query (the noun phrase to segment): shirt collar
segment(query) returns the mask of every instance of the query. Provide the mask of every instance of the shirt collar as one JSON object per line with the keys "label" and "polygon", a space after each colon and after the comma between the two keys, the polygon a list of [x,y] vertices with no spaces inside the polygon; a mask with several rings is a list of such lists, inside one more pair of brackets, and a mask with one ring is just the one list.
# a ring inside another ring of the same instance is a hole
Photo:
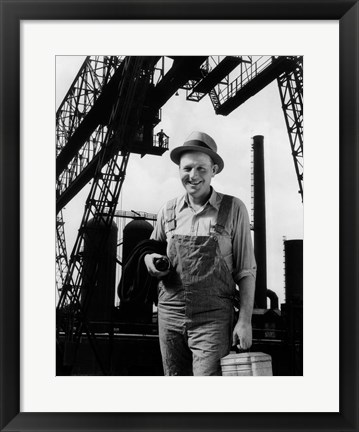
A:
{"label": "shirt collar", "polygon": [[[211,185],[211,191],[212,191],[210,196],[209,199],[205,205],[209,204],[213,207],[218,211],[219,210],[220,202],[220,198],[218,194],[213,188]],[[181,197],[178,207],[180,212],[184,207],[189,207],[189,202],[187,193]]]}

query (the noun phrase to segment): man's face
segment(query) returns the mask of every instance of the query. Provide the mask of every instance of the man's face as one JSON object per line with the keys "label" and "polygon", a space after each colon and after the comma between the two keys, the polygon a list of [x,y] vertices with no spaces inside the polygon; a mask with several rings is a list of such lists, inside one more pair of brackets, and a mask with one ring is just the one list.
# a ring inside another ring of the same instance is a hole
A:
{"label": "man's face", "polygon": [[210,185],[212,177],[216,174],[218,167],[217,165],[213,164],[212,159],[207,154],[200,152],[187,152],[182,155],[179,167],[180,177],[183,185],[190,196],[196,199],[206,198],[210,191]]}

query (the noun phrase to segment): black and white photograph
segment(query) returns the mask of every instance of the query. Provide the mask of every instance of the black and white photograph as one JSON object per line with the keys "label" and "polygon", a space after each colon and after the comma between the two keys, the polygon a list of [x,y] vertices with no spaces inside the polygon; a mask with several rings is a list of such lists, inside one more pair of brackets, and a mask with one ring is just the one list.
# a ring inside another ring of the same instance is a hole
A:
{"label": "black and white photograph", "polygon": [[0,271],[0,431],[9,431],[224,431],[358,431],[358,295],[358,205],[358,39],[359,0],[309,2],[305,0],[224,1],[86,0],[66,1],[0,0],[0,172],[1,226]]}
{"label": "black and white photograph", "polygon": [[182,376],[302,376],[303,367],[303,56],[249,55],[167,56],[56,56],[56,371],[57,375]]}

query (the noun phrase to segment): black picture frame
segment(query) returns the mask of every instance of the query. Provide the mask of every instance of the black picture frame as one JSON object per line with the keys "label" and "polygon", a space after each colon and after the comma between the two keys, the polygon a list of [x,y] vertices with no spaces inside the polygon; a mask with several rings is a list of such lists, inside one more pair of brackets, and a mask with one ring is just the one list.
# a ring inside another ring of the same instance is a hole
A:
{"label": "black picture frame", "polygon": [[[49,0],[45,1],[27,0],[0,0],[1,58],[1,134],[0,173],[1,177],[0,208],[0,259],[1,295],[0,300],[1,316],[0,425],[1,431],[74,431],[78,430],[105,431],[195,431],[199,430],[224,431],[295,431],[359,431],[358,368],[358,264],[358,106],[358,59],[359,55],[358,32],[359,4],[353,0],[217,0],[185,1],[173,0],[81,1]],[[340,305],[340,413],[112,413],[21,413],[20,408],[20,185],[20,20],[58,20],[169,19],[173,20],[190,19],[228,19],[339,20],[340,24]]]}

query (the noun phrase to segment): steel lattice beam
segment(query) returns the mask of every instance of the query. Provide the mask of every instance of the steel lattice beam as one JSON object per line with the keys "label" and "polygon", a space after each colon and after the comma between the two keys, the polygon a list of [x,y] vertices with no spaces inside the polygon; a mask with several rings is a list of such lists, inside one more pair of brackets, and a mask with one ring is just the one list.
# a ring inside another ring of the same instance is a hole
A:
{"label": "steel lattice beam", "polygon": [[[123,57],[111,57],[97,56],[95,57],[87,57],[57,112],[56,119],[57,141],[56,145],[57,155],[57,197],[61,196],[84,170],[99,151],[107,133],[107,126],[102,120],[109,104],[105,104],[106,98],[101,94],[122,63]],[[110,90],[114,92],[115,88],[115,83]]]}
{"label": "steel lattice beam", "polygon": [[[59,158],[64,149],[85,116],[91,109],[100,95],[103,88],[114,74],[116,68],[121,62],[121,57],[111,57],[98,56],[94,57],[87,57],[81,67],[63,101],[57,111],[56,116],[56,156]],[[101,126],[94,132],[93,137],[90,141],[86,142],[84,147],[78,152],[68,165],[62,172],[57,181],[57,197],[73,182],[76,177],[99,150],[104,139],[105,129]],[[56,285],[58,294],[60,297],[68,272],[68,260],[65,236],[63,215],[61,210],[57,213],[56,228]]]}
{"label": "steel lattice beam", "polygon": [[[99,56],[86,58],[67,94],[57,111],[56,116],[57,140],[57,174],[59,175],[71,161],[75,152],[70,148],[69,143],[79,131],[79,127],[87,117],[96,103],[99,99],[105,86],[109,83],[112,77],[123,61],[123,57],[110,56],[112,57]],[[81,154],[86,152],[82,149]]]}
{"label": "steel lattice beam", "polygon": [[292,72],[285,72],[277,79],[282,106],[290,142],[293,159],[299,187],[299,192],[303,202],[303,78],[302,57],[296,57],[296,65]]}
{"label": "steel lattice beam", "polygon": [[57,290],[59,297],[61,294],[62,288],[65,282],[65,280],[68,270],[68,261],[66,245],[65,236],[63,216],[62,211],[57,215],[56,226],[56,231],[57,235],[56,242],[56,284]]}
{"label": "steel lattice beam", "polygon": [[[78,341],[83,329],[86,331],[90,339],[93,339],[86,325],[86,310],[96,283],[97,273],[97,265],[84,272],[83,254],[86,228],[89,220],[92,219],[94,227],[99,226],[109,233],[123,182],[130,153],[127,148],[137,129],[146,91],[150,80],[150,71],[153,66],[152,57],[130,57],[125,60],[123,74],[115,105],[111,114],[108,133],[103,147],[110,150],[111,156],[107,164],[100,161],[98,165],[89,195],[86,202],[85,210],[73,251],[70,258],[69,269],[58,305],[58,324],[65,330],[67,340]],[[106,231],[98,243],[93,245],[95,263],[107,238]],[[102,155],[106,159],[106,150]],[[70,314],[65,314],[68,309]]]}

